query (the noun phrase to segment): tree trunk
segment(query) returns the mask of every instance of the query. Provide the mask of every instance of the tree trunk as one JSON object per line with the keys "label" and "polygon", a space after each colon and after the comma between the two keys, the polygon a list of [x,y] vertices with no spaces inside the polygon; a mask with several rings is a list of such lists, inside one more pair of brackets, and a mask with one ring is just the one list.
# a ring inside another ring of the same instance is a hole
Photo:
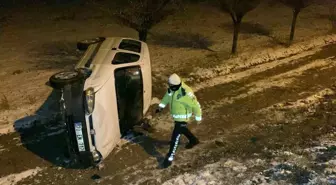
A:
{"label": "tree trunk", "polygon": [[233,38],[232,49],[231,53],[234,54],[237,52],[238,35],[240,30],[241,20],[237,20],[239,21],[234,22],[234,29]]}
{"label": "tree trunk", "polygon": [[332,32],[336,32],[336,3],[330,7],[330,18],[329,18],[331,22],[332,26]]}
{"label": "tree trunk", "polygon": [[293,11],[293,16],[291,28],[290,37],[290,42],[291,44],[294,38],[295,30],[295,29],[297,18],[300,11],[300,10],[297,9]]}
{"label": "tree trunk", "polygon": [[142,42],[146,42],[147,38],[148,31],[146,30],[139,30],[138,32],[139,40],[144,41]]}

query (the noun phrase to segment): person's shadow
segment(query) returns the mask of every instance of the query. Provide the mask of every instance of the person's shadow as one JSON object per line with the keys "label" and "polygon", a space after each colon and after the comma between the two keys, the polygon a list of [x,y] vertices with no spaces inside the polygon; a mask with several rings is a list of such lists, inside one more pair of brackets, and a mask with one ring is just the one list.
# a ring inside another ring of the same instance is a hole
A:
{"label": "person's shadow", "polygon": [[61,118],[59,114],[59,104],[60,92],[53,90],[46,100],[36,111],[34,115],[24,117],[19,119],[14,122],[14,127],[15,131],[19,133],[21,141],[23,147],[37,156],[51,163],[56,166],[73,169],[81,169],[86,167],[72,164],[68,157],[65,136],[65,126],[60,122]]}
{"label": "person's shadow", "polygon": [[163,167],[161,165],[165,157],[159,151],[159,149],[165,148],[168,151],[170,143],[170,141],[156,139],[150,136],[146,130],[145,132],[142,128],[138,128],[131,131],[125,136],[123,138],[131,142],[139,145],[143,148],[146,153],[153,157],[155,157],[158,163],[158,168],[159,168]]}
{"label": "person's shadow", "polygon": [[[162,148],[169,148],[170,142],[170,141],[163,140],[159,140],[152,137],[150,135],[148,132],[147,128],[141,128],[137,127],[123,136],[122,139],[124,139],[133,144],[137,144],[143,148],[145,152],[151,156],[156,158],[157,164],[158,162],[157,168],[161,169],[163,168],[162,164],[164,159],[164,157],[158,150]],[[97,180],[98,183],[101,178],[103,177],[98,174],[94,174],[91,178],[93,180]],[[169,150],[167,149],[166,153]]]}

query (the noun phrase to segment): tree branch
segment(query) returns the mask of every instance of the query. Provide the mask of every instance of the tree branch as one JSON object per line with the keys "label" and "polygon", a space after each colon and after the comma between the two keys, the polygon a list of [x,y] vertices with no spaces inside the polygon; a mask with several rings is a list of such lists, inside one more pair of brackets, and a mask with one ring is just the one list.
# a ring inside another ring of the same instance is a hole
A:
{"label": "tree branch", "polygon": [[230,12],[230,16],[231,16],[233,22],[236,23],[237,22],[237,18],[236,20],[235,16],[233,12]]}
{"label": "tree branch", "polygon": [[245,14],[240,13],[242,14],[237,14],[236,17],[238,18],[236,18],[238,23],[240,23],[244,15]]}
{"label": "tree branch", "polygon": [[122,13],[118,14],[115,14],[115,15],[118,20],[118,21],[127,26],[136,30],[139,30],[139,25],[138,25],[132,21],[132,19],[127,18],[127,16],[122,14]]}
{"label": "tree branch", "polygon": [[162,4],[161,3],[161,7],[160,5],[159,8],[155,11],[153,12],[157,12],[162,10],[167,4],[171,2],[171,0],[164,0]]}

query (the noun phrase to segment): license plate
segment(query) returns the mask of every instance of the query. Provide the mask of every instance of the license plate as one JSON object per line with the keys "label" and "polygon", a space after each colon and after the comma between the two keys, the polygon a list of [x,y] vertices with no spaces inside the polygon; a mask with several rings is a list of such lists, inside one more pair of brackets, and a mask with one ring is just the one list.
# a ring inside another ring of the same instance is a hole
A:
{"label": "license plate", "polygon": [[76,137],[78,145],[78,148],[80,152],[83,151],[85,151],[85,147],[84,142],[82,130],[82,124],[81,122],[77,122],[76,124],[75,122],[75,129]]}

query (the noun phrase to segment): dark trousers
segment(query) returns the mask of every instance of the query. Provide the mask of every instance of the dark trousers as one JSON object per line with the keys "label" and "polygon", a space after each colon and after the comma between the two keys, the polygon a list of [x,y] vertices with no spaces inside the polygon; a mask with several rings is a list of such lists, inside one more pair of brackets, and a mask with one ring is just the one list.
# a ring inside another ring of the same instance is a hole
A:
{"label": "dark trousers", "polygon": [[190,131],[187,127],[187,123],[185,122],[175,122],[175,126],[172,134],[170,146],[169,153],[168,151],[167,157],[169,161],[173,161],[175,154],[176,151],[178,147],[179,141],[181,134],[185,135],[188,139],[190,143],[193,143],[197,141],[198,140]]}

